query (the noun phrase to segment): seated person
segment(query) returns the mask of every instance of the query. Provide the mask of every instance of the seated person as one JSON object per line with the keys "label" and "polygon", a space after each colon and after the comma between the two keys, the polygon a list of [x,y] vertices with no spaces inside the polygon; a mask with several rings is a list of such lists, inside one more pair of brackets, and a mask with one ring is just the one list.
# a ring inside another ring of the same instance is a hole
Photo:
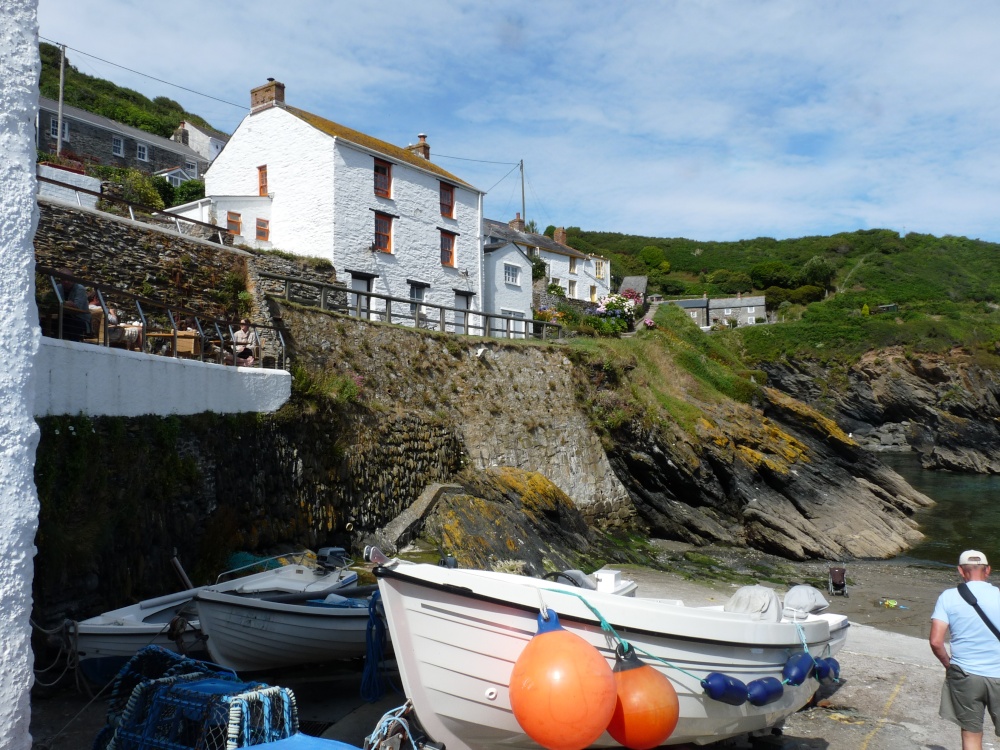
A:
{"label": "seated person", "polygon": [[[254,352],[260,347],[259,338],[254,330],[250,328],[249,319],[243,318],[240,322],[240,326],[233,336],[233,340],[235,355],[235,361],[238,366],[251,366],[255,360]],[[228,352],[224,356],[225,364],[233,364],[233,354]]]}
{"label": "seated person", "polygon": [[60,279],[59,283],[61,288],[62,296],[64,302],[62,314],[63,338],[72,341],[80,341],[91,333],[91,315],[86,292],[83,286],[68,279]]}

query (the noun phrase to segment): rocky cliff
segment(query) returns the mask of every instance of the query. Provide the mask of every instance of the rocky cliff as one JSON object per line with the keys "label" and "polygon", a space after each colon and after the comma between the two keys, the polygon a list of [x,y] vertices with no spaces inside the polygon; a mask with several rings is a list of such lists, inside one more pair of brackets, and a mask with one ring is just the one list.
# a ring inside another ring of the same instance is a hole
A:
{"label": "rocky cliff", "polygon": [[871,450],[917,451],[925,468],[984,473],[1000,473],[1000,382],[995,371],[976,362],[974,358],[960,349],[944,355],[908,354],[896,347],[866,354],[853,366],[832,373],[816,362],[801,361],[764,364],[771,384],[793,397],[816,407],[833,419],[859,443]]}

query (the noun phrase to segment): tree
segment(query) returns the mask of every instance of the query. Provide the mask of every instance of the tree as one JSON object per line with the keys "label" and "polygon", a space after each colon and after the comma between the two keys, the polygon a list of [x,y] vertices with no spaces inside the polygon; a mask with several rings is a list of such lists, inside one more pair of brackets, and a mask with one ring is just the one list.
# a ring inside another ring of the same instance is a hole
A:
{"label": "tree", "polygon": [[828,288],[836,272],[834,265],[822,256],[816,255],[811,258],[803,265],[798,274],[798,282],[802,285],[810,285]]}
{"label": "tree", "polygon": [[170,206],[175,205],[174,200],[174,187],[167,179],[161,176],[152,176],[151,181],[154,188],[160,196],[164,206]]}
{"label": "tree", "polygon": [[536,221],[533,219],[526,222],[525,227],[525,232],[534,234],[538,234],[538,226]]}
{"label": "tree", "polygon": [[755,288],[762,289],[773,286],[790,288],[795,285],[795,274],[789,266],[779,261],[764,261],[751,267],[749,274]]}
{"label": "tree", "polygon": [[654,269],[659,267],[661,263],[665,262],[665,256],[663,251],[660,247],[654,246],[645,246],[639,253],[639,259],[650,269]]}
{"label": "tree", "polygon": [[170,205],[182,205],[205,197],[205,183],[201,180],[189,180],[184,182],[179,186],[174,189],[174,202]]}

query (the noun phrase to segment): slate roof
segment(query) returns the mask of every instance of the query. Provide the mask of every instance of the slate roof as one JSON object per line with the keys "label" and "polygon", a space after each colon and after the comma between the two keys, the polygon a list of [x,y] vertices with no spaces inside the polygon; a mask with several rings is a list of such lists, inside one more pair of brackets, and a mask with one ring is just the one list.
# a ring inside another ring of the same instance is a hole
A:
{"label": "slate roof", "polygon": [[733,297],[727,298],[715,298],[709,300],[709,308],[732,308],[750,306],[765,306],[765,296],[745,296],[740,298]]}
{"label": "slate roof", "polygon": [[285,105],[285,110],[327,135],[344,140],[369,150],[383,154],[393,160],[405,163],[416,168],[433,173],[447,181],[477,192],[481,191],[443,169],[434,163],[406,149],[389,143],[297,108]]}
{"label": "slate roof", "polygon": [[627,276],[623,278],[619,287],[619,291],[626,289],[632,289],[640,294],[645,295],[647,289],[648,277],[643,275],[644,276]]}
{"label": "slate roof", "polygon": [[513,229],[505,222],[484,218],[483,225],[484,236],[492,237],[530,247],[538,247],[543,250],[577,258],[587,258],[587,255],[573,248],[556,242],[551,238],[541,234],[523,232]]}
{"label": "slate roof", "polygon": [[[92,125],[154,146],[159,149],[179,154],[189,160],[205,162],[205,157],[184,144],[171,140],[78,108],[64,104],[63,109],[64,117],[69,117]],[[58,114],[58,102],[44,97],[39,97],[39,108],[54,114]]]}

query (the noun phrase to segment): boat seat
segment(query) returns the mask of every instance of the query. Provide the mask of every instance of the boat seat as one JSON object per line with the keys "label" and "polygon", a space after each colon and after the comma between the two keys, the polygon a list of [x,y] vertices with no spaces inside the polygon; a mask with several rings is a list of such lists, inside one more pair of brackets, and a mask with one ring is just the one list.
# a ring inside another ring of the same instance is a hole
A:
{"label": "boat seat", "polygon": [[782,608],[779,598],[773,589],[759,585],[750,585],[739,588],[723,607],[723,611],[758,615],[761,620],[768,622],[780,622],[782,618]]}

